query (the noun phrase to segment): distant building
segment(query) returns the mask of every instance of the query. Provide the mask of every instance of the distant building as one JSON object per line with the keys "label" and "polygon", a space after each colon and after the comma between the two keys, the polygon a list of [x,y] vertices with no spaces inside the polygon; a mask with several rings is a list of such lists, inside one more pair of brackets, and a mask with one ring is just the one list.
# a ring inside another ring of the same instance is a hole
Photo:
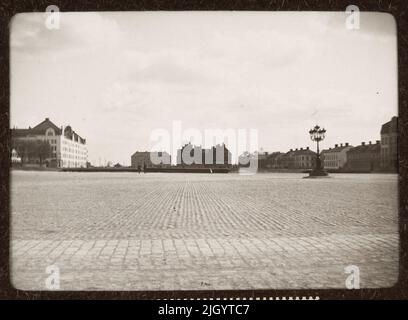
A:
{"label": "distant building", "polygon": [[[32,141],[39,140],[48,141],[51,147],[51,156],[45,159],[45,165],[52,167],[86,167],[88,153],[85,139],[72,130],[71,126],[59,127],[49,120],[50,119],[46,117],[44,121],[32,128],[22,129],[13,128],[11,131],[12,143],[18,143],[18,141]],[[28,162],[36,164],[40,163],[39,159],[34,159],[30,158]],[[20,157],[25,158],[25,154],[19,154]],[[17,150],[18,153],[23,153],[25,152]]]}
{"label": "distant building", "polygon": [[380,141],[377,140],[375,144],[372,144],[371,141],[367,144],[363,141],[361,145],[351,148],[347,153],[347,160],[346,169],[350,171],[361,172],[369,172],[377,170],[380,168],[380,156],[381,150]]}
{"label": "distant building", "polygon": [[230,167],[232,164],[232,155],[231,153],[224,144],[218,144],[208,149],[204,149],[200,146],[194,146],[190,143],[184,145],[181,149],[177,150],[177,166],[186,167],[184,166],[203,167]]}
{"label": "distant building", "polygon": [[390,121],[382,125],[380,135],[381,133],[381,146],[380,165],[382,169],[387,170],[398,171],[398,152],[397,148],[398,144],[398,119],[395,115]]}
{"label": "distant building", "polygon": [[334,148],[330,148],[322,151],[321,154],[321,159],[323,160],[324,168],[325,169],[333,170],[337,170],[341,169],[346,165],[347,161],[347,153],[352,147],[349,143],[345,143],[343,146],[342,142],[340,145],[336,144],[335,144]]}
{"label": "distant building", "polygon": [[305,148],[295,149],[291,149],[284,154],[278,154],[276,157],[275,162],[278,167],[284,169],[311,169],[314,167],[316,159],[316,153],[310,150],[308,146]]}
{"label": "distant building", "polygon": [[146,151],[142,152],[137,150],[131,157],[131,167],[138,168],[142,169],[146,167],[149,168],[159,168],[171,166],[171,158],[170,154],[164,151],[160,151],[150,152]]}
{"label": "distant building", "polygon": [[294,153],[294,168],[301,169],[312,169],[315,165],[316,157],[316,153],[310,150],[309,147],[304,148],[296,149]]}
{"label": "distant building", "polygon": [[280,156],[278,160],[280,168],[285,169],[291,169],[295,168],[295,151],[292,149],[289,150],[289,151]]}
{"label": "distant building", "polygon": [[270,154],[267,159],[267,167],[270,168],[275,169],[280,168],[280,160],[283,155],[283,153],[279,152],[274,152]]}
{"label": "distant building", "polygon": [[263,169],[275,169],[280,167],[279,162],[279,156],[284,154],[280,152],[273,152],[271,153],[265,152],[262,154],[258,155],[258,168]]}
{"label": "distant building", "polygon": [[258,169],[263,169],[267,167],[268,165],[268,158],[269,154],[268,152],[260,151],[258,152],[257,153],[258,165]]}

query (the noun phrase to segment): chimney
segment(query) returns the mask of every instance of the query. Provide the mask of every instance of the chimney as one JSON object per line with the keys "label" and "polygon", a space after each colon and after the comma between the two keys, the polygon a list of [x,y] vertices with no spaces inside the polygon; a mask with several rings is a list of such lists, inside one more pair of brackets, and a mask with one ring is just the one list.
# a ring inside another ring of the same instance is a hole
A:
{"label": "chimney", "polygon": [[338,144],[335,144],[335,148],[339,147],[338,146]]}
{"label": "chimney", "polygon": [[373,144],[371,143],[373,142],[369,141],[369,145]]}
{"label": "chimney", "polygon": [[45,117],[45,121],[49,121],[49,120],[48,116],[46,119]]}
{"label": "chimney", "polygon": [[293,150],[294,149],[290,149],[291,153]]}
{"label": "chimney", "polygon": [[348,145],[349,147],[349,143],[345,143],[346,148]]}
{"label": "chimney", "polygon": [[301,147],[300,150],[303,150],[303,147]]}
{"label": "chimney", "polygon": [[340,147],[343,147],[343,143],[342,144],[341,142]]}
{"label": "chimney", "polygon": [[329,147],[329,151],[330,150],[333,148]]}
{"label": "chimney", "polygon": [[307,147],[306,150],[309,150],[309,147]]}
{"label": "chimney", "polygon": [[296,148],[295,151],[298,151],[298,148]]}
{"label": "chimney", "polygon": [[360,143],[363,145],[361,146],[365,146],[365,142]]}
{"label": "chimney", "polygon": [[376,144],[380,144],[380,140],[376,140]]}

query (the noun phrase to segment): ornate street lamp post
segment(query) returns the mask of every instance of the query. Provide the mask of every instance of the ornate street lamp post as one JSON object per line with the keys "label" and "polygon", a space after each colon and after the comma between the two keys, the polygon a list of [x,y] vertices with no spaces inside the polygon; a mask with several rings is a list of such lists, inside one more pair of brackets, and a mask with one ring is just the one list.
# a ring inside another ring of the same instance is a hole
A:
{"label": "ornate street lamp post", "polygon": [[319,148],[319,142],[324,140],[326,131],[324,128],[319,128],[321,127],[317,125],[309,131],[310,136],[311,140],[316,142],[317,144],[317,151],[315,168],[310,172],[310,176],[326,176],[328,175],[326,171],[324,171],[321,162]]}

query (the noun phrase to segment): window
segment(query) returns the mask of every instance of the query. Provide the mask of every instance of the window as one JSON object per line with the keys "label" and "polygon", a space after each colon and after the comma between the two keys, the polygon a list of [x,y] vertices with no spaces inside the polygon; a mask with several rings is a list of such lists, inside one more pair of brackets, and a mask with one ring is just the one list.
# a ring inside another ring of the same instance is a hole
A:
{"label": "window", "polygon": [[48,128],[46,131],[46,136],[54,136],[55,134],[53,129],[52,128]]}

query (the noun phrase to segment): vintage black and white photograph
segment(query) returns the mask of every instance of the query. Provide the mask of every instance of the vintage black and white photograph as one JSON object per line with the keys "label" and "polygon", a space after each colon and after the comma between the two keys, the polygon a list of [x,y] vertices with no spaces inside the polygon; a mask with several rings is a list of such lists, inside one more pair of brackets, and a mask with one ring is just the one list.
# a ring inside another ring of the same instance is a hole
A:
{"label": "vintage black and white photograph", "polygon": [[10,205],[10,273],[12,286],[21,290],[128,291],[388,288],[394,286],[399,275],[398,192],[398,78],[396,22],[391,14],[361,11],[356,8],[340,12],[171,11],[143,12],[60,12],[58,6],[52,6],[45,12],[15,14],[10,24],[10,128],[11,134]]}

